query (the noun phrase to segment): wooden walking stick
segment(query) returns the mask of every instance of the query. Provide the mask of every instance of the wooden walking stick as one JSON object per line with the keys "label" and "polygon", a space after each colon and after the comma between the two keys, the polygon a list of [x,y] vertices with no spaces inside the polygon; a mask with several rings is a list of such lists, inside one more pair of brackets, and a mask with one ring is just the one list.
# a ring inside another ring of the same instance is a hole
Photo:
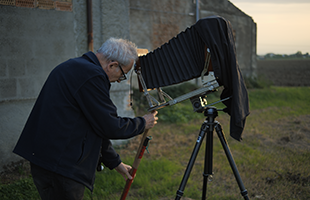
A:
{"label": "wooden walking stick", "polygon": [[134,178],[139,165],[142,158],[145,150],[147,146],[150,139],[148,136],[147,138],[147,136],[149,129],[146,129],[144,133],[141,140],[140,145],[137,152],[134,162],[132,166],[132,171],[131,169],[130,173],[133,178],[130,180],[131,179],[127,179],[126,184],[124,189],[120,200],[125,200],[130,188]]}

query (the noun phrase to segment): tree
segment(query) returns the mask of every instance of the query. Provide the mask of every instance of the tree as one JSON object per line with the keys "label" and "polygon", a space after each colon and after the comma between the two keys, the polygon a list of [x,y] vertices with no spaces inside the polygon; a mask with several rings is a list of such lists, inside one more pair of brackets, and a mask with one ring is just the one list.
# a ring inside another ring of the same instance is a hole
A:
{"label": "tree", "polygon": [[296,57],[303,57],[302,53],[303,52],[299,51],[296,53]]}

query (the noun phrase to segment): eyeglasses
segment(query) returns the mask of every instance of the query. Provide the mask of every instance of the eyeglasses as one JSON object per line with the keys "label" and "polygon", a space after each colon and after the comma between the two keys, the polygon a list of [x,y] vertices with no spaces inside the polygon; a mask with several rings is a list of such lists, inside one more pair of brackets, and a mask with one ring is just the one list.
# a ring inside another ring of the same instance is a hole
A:
{"label": "eyeglasses", "polygon": [[123,70],[120,64],[118,65],[121,70],[122,74],[122,75],[123,76],[119,77],[119,81],[122,81],[127,79],[126,75]]}

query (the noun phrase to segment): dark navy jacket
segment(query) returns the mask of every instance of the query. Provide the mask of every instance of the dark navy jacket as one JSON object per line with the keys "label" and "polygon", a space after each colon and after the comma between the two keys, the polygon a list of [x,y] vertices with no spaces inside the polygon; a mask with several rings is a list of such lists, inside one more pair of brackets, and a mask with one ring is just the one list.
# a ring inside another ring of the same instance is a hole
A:
{"label": "dark navy jacket", "polygon": [[131,118],[123,118],[118,116],[116,108],[109,97],[110,83],[108,77],[102,68],[95,54],[90,51],[81,57],[69,60],[59,65],[51,72],[40,93],[15,148],[13,152],[23,157],[36,165],[75,180],[82,183],[92,191],[96,168],[102,146],[103,161],[106,166],[112,169],[118,165],[121,161],[118,154],[114,150],[109,139],[125,139],[130,138],[142,133],[145,127],[145,121],[143,117]]}

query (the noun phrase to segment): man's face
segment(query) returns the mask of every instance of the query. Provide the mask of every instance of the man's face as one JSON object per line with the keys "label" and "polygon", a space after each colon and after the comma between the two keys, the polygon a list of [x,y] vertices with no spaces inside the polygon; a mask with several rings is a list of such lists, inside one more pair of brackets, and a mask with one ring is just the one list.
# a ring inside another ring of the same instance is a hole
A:
{"label": "man's face", "polygon": [[109,78],[110,82],[120,82],[125,79],[126,75],[131,69],[133,65],[134,61],[132,60],[129,65],[125,66],[120,65],[118,61],[110,61],[108,65],[109,71],[107,74]]}

